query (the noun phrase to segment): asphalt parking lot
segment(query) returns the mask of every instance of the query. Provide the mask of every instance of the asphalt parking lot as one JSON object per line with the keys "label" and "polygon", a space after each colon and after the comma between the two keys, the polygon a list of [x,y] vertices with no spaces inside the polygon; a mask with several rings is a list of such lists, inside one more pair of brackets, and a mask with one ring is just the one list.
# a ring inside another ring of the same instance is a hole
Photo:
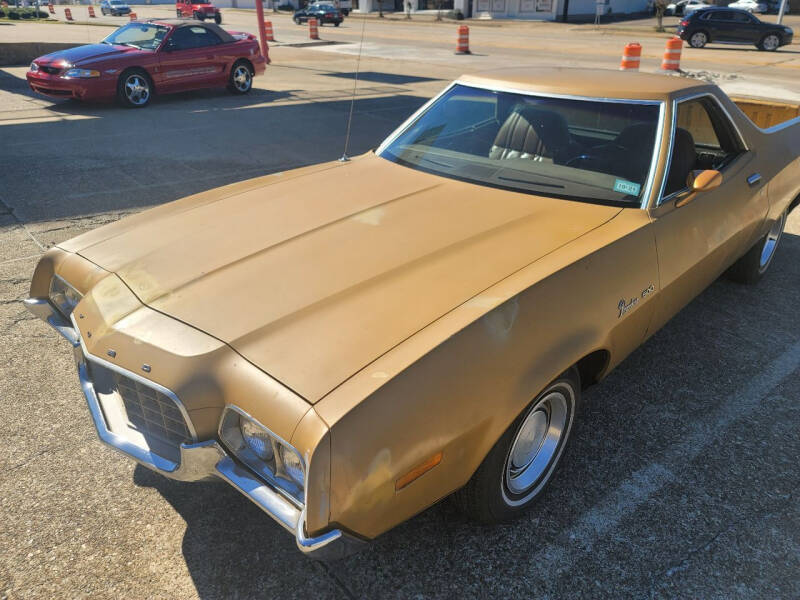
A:
{"label": "asphalt parking lot", "polygon": [[[0,598],[96,597],[101,598],[563,598],[800,598],[800,435],[800,318],[795,301],[800,285],[800,210],[792,215],[769,275],[754,287],[718,281],[600,384],[591,389],[561,472],[534,511],[518,522],[489,528],[468,522],[446,500],[381,537],[361,553],[332,564],[314,563],[296,552],[293,538],[225,484],[182,484],[151,473],[99,444],[81,395],[69,346],[22,307],[34,265],[45,248],[125,215],[238,180],[340,157],[352,89],[353,54],[316,48],[277,47],[268,74],[247,97],[235,97],[219,90],[160,97],[144,111],[37,99],[26,89],[23,67],[0,68],[0,420]],[[351,155],[367,151],[459,72],[463,65],[415,58],[411,49],[393,58],[381,47],[362,59],[363,78],[355,101]],[[783,91],[798,92],[786,64],[765,67]],[[516,48],[488,56],[490,64],[519,59]]]}

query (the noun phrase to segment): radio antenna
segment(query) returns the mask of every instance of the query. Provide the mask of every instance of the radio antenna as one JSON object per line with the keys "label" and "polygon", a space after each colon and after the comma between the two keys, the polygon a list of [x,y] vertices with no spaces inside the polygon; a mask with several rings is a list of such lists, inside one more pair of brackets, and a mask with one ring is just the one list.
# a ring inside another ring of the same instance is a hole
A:
{"label": "radio antenna", "polygon": [[365,15],[362,18],[362,25],[361,36],[357,58],[356,69],[354,76],[352,97],[349,112],[343,154],[339,160],[341,162],[348,162],[350,159],[347,154],[351,133],[351,127],[357,88],[361,56],[363,47],[365,30],[365,26],[367,19]]}

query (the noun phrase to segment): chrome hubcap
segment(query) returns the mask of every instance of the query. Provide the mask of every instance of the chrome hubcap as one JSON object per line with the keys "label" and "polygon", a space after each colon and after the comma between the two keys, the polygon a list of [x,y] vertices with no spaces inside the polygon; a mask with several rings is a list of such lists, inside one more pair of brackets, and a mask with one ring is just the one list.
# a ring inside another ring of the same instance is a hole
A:
{"label": "chrome hubcap", "polygon": [[146,80],[139,75],[130,75],[125,82],[125,93],[128,100],[135,105],[141,105],[146,103],[149,98],[149,86]]}
{"label": "chrome hubcap", "polygon": [[769,50],[772,50],[778,47],[779,41],[777,37],[773,35],[765,37],[763,44],[764,47]]}
{"label": "chrome hubcap", "polygon": [[706,38],[705,34],[701,33],[696,33],[692,36],[691,40],[693,46],[701,46],[706,43]]}
{"label": "chrome hubcap", "polygon": [[[541,398],[529,412],[519,429],[510,450],[506,463],[504,481],[505,487],[512,494],[517,496],[536,491],[542,485],[553,468],[563,448],[563,442],[569,432],[572,417],[571,404],[563,391],[554,389]],[[507,498],[510,504],[526,502],[528,498],[514,501]]]}
{"label": "chrome hubcap", "polygon": [[250,89],[251,83],[251,75],[248,68],[240,65],[235,70],[233,76],[233,82],[237,90],[244,92]]}
{"label": "chrome hubcap", "polygon": [[773,224],[766,237],[760,259],[760,271],[762,272],[766,270],[773,257],[781,236],[784,226],[786,215],[782,214]]}

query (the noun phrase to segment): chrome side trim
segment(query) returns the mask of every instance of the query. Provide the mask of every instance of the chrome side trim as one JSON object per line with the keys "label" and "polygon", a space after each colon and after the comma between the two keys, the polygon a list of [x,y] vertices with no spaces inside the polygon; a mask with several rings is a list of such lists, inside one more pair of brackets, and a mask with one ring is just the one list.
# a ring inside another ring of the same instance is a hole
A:
{"label": "chrome side trim", "polygon": [[800,124],[800,116],[791,119],[775,125],[771,127],[765,129],[758,126],[750,120],[756,128],[762,133],[769,134],[777,132],[794,125]]}

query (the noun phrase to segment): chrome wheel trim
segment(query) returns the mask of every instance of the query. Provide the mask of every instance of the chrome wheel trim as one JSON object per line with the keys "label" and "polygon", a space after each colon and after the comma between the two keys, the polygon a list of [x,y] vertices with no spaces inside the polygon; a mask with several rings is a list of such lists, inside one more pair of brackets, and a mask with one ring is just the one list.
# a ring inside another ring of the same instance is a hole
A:
{"label": "chrome wheel trim", "polygon": [[694,48],[701,47],[707,43],[707,37],[705,33],[701,32],[695,32],[691,37],[690,43]]}
{"label": "chrome wheel trim", "polygon": [[759,267],[759,273],[764,273],[768,267],[774,255],[784,228],[786,214],[784,213],[774,222],[766,237],[761,253]]}
{"label": "chrome wheel trim", "polygon": [[765,49],[771,51],[776,49],[779,47],[780,41],[777,35],[773,34],[769,34],[763,39],[762,45]]}
{"label": "chrome wheel trim", "polygon": [[233,85],[239,92],[247,92],[250,88],[252,84],[252,76],[249,69],[243,65],[238,65],[234,70],[232,78]]}
{"label": "chrome wheel trim", "polygon": [[132,104],[138,106],[146,104],[150,96],[149,84],[144,77],[138,74],[132,74],[127,77],[124,84],[124,92],[128,101]]}
{"label": "chrome wheel trim", "polygon": [[540,491],[548,481],[558,462],[570,432],[573,420],[575,401],[574,392],[568,385],[560,384],[550,389],[531,408],[517,431],[506,458],[501,486],[504,502],[510,506],[518,506],[526,503]]}

